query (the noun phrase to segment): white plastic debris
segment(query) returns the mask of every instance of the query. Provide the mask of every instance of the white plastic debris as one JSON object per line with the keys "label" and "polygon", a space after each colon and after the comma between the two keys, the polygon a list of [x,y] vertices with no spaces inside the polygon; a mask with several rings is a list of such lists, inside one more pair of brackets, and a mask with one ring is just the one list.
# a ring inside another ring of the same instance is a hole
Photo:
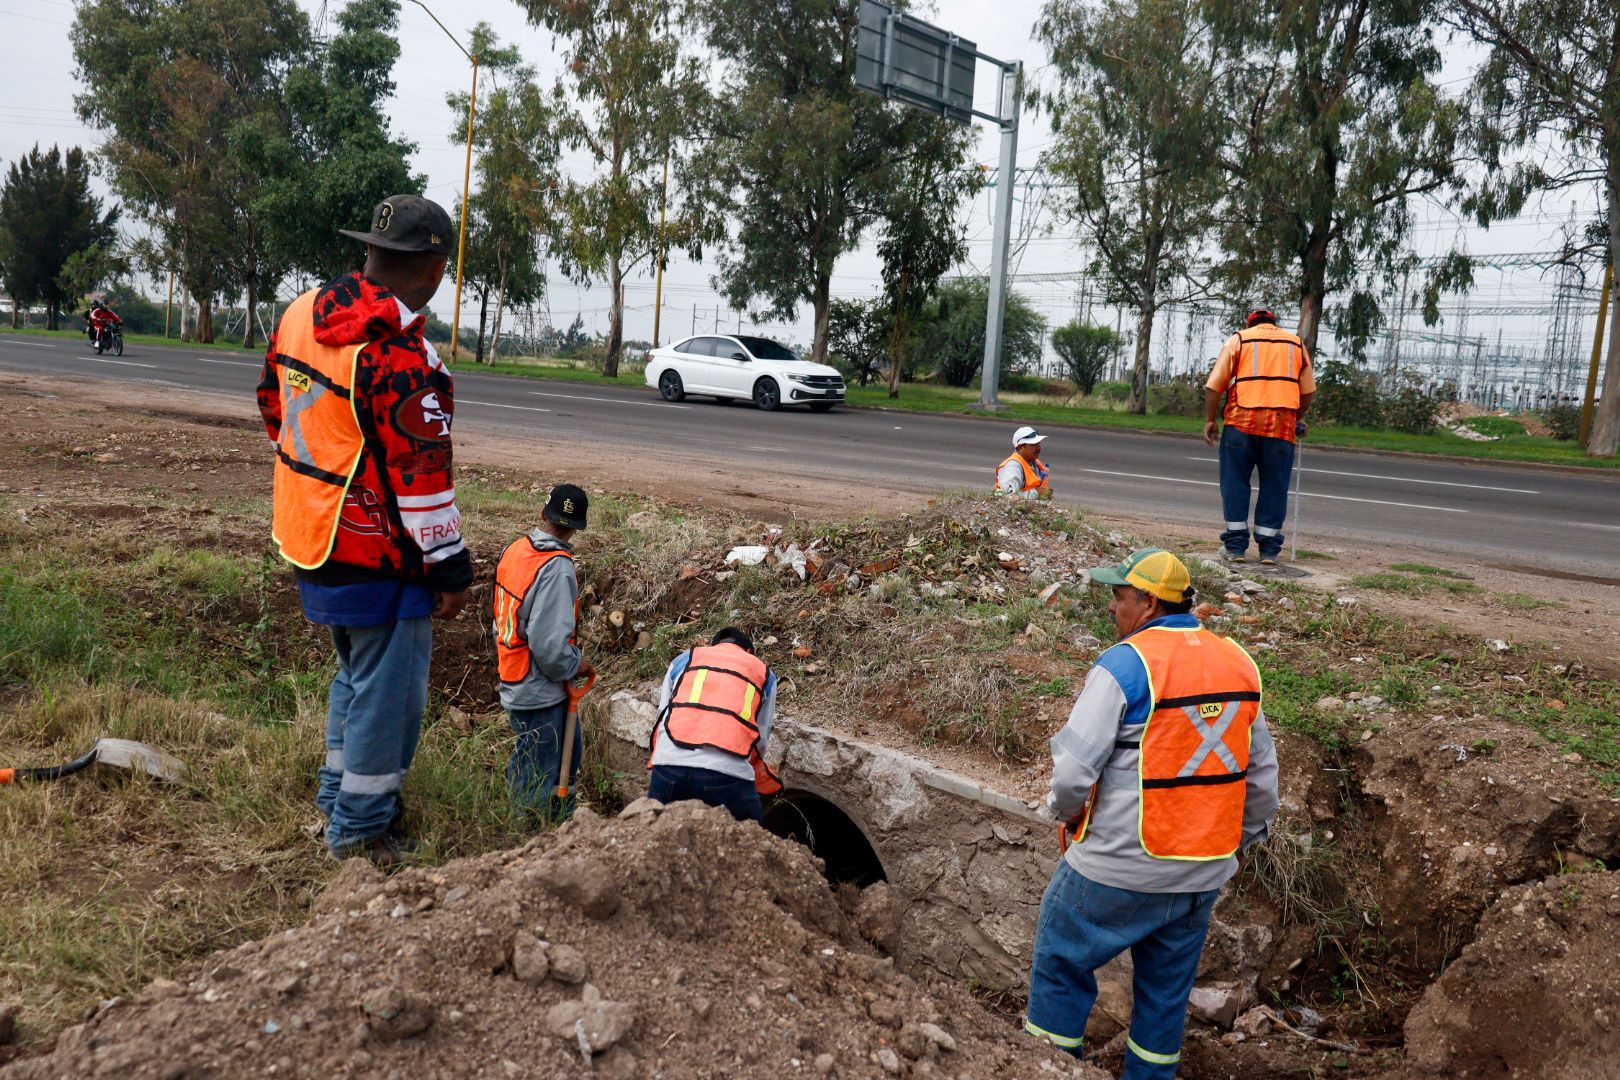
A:
{"label": "white plastic debris", "polygon": [[770,551],[768,546],[754,545],[736,546],[728,552],[724,561],[728,565],[735,565],[752,566],[762,564]]}

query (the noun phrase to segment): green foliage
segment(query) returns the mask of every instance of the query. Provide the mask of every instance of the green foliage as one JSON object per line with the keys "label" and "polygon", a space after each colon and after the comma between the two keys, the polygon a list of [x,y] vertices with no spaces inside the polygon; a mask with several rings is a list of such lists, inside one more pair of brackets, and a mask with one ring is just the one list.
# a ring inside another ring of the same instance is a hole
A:
{"label": "green foliage", "polygon": [[696,209],[678,209],[659,231],[663,171],[677,144],[695,128],[709,101],[704,65],[694,56],[681,57],[681,42],[673,32],[669,6],[661,0],[523,0],[531,21],[553,30],[561,47],[562,71],[555,94],[569,105],[559,118],[558,135],[568,148],[586,153],[598,171],[589,181],[566,181],[555,194],[556,249],[566,273],[580,281],[607,273],[610,313],[605,375],[616,377],[623,337],[621,285],[624,276],[642,263],[661,260],[671,243],[697,257],[713,229]]}
{"label": "green foliage", "polygon": [[285,113],[262,128],[257,139],[239,144],[241,152],[268,179],[255,207],[264,222],[267,253],[272,264],[324,281],[360,266],[365,249],[337,230],[367,228],[375,204],[388,195],[423,191],[426,178],[411,172],[408,159],[416,144],[391,134],[385,108],[396,87],[391,73],[399,55],[397,0],[352,0],[336,11],[337,34],[317,45],[288,70],[282,92]]}
{"label": "green foliage", "polygon": [[894,322],[889,306],[883,298],[867,300],[832,299],[829,308],[828,333],[829,338],[828,361],[838,368],[848,380],[865,387],[889,360],[889,338]]}
{"label": "green foliage", "polygon": [[[936,299],[920,312],[912,347],[918,370],[933,369],[948,386],[967,387],[978,377],[984,356],[988,285],[980,279],[959,279],[941,285]],[[1011,291],[1006,295],[1003,324],[1002,373],[1018,373],[1022,367],[1039,359],[1045,320],[1022,295]]]}
{"label": "green foliage", "polygon": [[1106,302],[1132,307],[1138,314],[1130,412],[1146,413],[1148,362],[1154,316],[1161,305],[1201,296],[1205,290],[1199,263],[1219,195],[1220,145],[1226,127],[1220,118],[1221,62],[1202,10],[1191,0],[1047,0],[1036,33],[1050,47],[1055,84],[1041,99],[1052,117],[1053,145],[1042,158],[1072,196],[1059,208],[1095,253],[1093,271],[1102,283]]}
{"label": "green foliage", "polygon": [[[1230,83],[1228,137],[1224,160],[1230,169],[1222,247],[1228,254],[1221,275],[1229,292],[1239,296],[1300,295],[1299,334],[1313,355],[1322,318],[1332,325],[1340,347],[1359,357],[1383,317],[1377,299],[1408,266],[1413,198],[1446,191],[1455,181],[1463,105],[1444,95],[1433,80],[1443,57],[1434,39],[1440,0],[1370,0],[1354,4],[1277,4],[1242,0],[1207,5]],[[1327,295],[1346,297],[1341,307],[1324,312]]]}
{"label": "green foliage", "polygon": [[1106,367],[1116,358],[1123,345],[1120,335],[1107,327],[1098,326],[1076,319],[1054,330],[1051,338],[1053,347],[1064,363],[1068,376],[1083,395],[1091,395]]}
{"label": "green foliage", "polygon": [[1514,435],[1524,435],[1527,431],[1521,422],[1513,418],[1490,415],[1467,417],[1462,421],[1463,425],[1481,434],[1496,438]]}
{"label": "green foliage", "polygon": [[1354,587],[1418,596],[1426,595],[1436,590],[1441,590],[1454,595],[1477,593],[1481,589],[1471,581],[1439,576],[1426,575],[1415,576],[1394,572],[1376,572],[1351,578],[1349,584]]}
{"label": "green foliage", "polygon": [[1562,441],[1575,441],[1579,436],[1581,408],[1573,405],[1560,403],[1549,407],[1542,414],[1542,418],[1554,439]]}
{"label": "green foliage", "polygon": [[1381,410],[1385,426],[1400,432],[1425,435],[1433,432],[1438,425],[1438,410],[1440,402],[1437,397],[1427,392],[1413,379],[1404,379],[1393,393],[1384,396]]}
{"label": "green foliage", "polygon": [[76,147],[64,152],[56,146],[43,152],[37,146],[10,165],[0,189],[0,283],[18,305],[42,302],[47,306],[47,328],[57,329],[59,313],[109,278],[115,265],[111,257],[118,209],[103,212],[101,200],[90,192],[90,167],[83,151]]}
{"label": "green foliage", "polygon": [[1312,414],[1319,418],[1343,425],[1373,429],[1383,427],[1383,404],[1377,377],[1374,373],[1342,361],[1331,361],[1320,366],[1317,376],[1317,390],[1312,402]]}
{"label": "green foliage", "polygon": [[1196,373],[1177,375],[1165,383],[1149,387],[1149,404],[1153,412],[1166,415],[1201,417],[1205,409],[1205,393],[1204,378]]}

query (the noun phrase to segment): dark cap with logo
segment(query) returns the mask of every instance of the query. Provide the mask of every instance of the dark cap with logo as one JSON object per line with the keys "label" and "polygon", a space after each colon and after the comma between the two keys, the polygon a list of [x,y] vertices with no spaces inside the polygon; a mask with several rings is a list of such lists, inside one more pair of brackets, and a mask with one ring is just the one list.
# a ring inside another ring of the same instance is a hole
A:
{"label": "dark cap with logo", "polygon": [[390,196],[374,207],[370,231],[339,230],[341,234],[380,248],[403,252],[428,252],[445,255],[451,254],[452,222],[446,211],[436,203],[422,196],[406,194]]}
{"label": "dark cap with logo", "polygon": [[584,530],[587,526],[588,498],[583,488],[570,484],[560,484],[552,489],[547,503],[542,512],[545,520],[569,529]]}

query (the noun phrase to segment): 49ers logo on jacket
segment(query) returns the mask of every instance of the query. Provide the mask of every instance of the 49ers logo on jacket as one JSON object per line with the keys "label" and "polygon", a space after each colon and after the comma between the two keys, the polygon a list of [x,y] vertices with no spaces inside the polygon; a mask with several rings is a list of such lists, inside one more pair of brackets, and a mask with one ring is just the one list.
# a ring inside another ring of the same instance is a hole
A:
{"label": "49ers logo on jacket", "polygon": [[395,428],[414,440],[425,443],[438,443],[449,439],[451,434],[451,415],[444,409],[441,399],[441,391],[432,387],[422,389],[398,402],[394,407],[392,417]]}

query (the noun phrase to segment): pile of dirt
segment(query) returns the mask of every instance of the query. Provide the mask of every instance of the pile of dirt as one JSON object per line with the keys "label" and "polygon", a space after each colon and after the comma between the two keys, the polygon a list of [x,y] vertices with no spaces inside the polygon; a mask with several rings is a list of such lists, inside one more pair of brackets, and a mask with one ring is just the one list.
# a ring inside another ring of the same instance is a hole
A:
{"label": "pile of dirt", "polygon": [[1104,1077],[992,1016],[954,985],[924,983],[899,972],[859,935],[804,848],[693,802],[669,808],[642,799],[611,820],[583,811],[573,822],[516,850],[383,877],[356,859],[321,898],[309,925],[211,957],[187,983],[159,980],[128,1001],[110,1001],[86,1022],[62,1033],[50,1053],[10,1065],[4,1080],[70,1076],[160,1077],[409,1075],[414,1076],[561,1076],[590,1071],[608,1077],[780,1076]]}
{"label": "pile of dirt", "polygon": [[1614,928],[1620,916],[1620,872],[1568,874],[1505,891],[1481,921],[1474,941],[1427,992],[1405,1022],[1407,1060],[1420,1075],[1458,1078],[1517,1076],[1594,1080],[1615,1076],[1616,1025],[1620,1020],[1620,970],[1613,961]]}

